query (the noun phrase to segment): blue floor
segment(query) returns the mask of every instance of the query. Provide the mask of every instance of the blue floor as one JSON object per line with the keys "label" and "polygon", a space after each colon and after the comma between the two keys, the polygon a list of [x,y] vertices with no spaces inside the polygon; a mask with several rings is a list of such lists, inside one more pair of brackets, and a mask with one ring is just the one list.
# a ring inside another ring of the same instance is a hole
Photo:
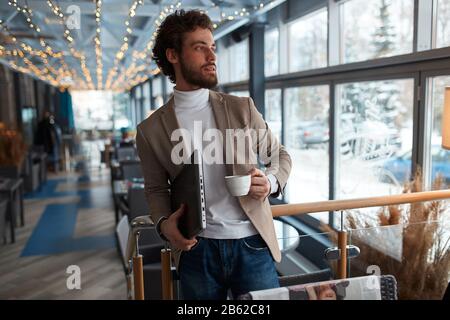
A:
{"label": "blue floor", "polygon": [[80,200],[76,202],[64,204],[48,204],[22,252],[21,256],[47,255],[63,253],[75,251],[100,249],[111,248],[115,246],[115,237],[114,233],[106,236],[92,236],[88,237],[74,238],[74,234],[77,220],[78,209],[97,208],[108,207],[110,202],[110,187],[98,187],[88,190],[56,192],[58,183],[65,182],[77,183],[79,181],[86,181],[86,178],[81,179],[67,179],[49,180],[39,191],[25,197],[27,199],[39,199],[70,196],[80,196]]}

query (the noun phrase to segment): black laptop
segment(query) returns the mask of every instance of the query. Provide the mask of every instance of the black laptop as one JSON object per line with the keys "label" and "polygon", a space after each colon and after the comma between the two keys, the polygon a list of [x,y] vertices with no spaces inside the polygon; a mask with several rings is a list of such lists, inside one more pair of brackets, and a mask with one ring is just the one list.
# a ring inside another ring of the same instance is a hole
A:
{"label": "black laptop", "polygon": [[175,212],[183,202],[186,206],[184,214],[180,218],[178,227],[183,236],[189,239],[196,236],[206,228],[206,206],[204,192],[203,173],[202,164],[197,161],[198,157],[198,152],[196,149],[192,154],[190,164],[184,164],[182,169],[178,176],[171,182],[171,202],[172,212]]}

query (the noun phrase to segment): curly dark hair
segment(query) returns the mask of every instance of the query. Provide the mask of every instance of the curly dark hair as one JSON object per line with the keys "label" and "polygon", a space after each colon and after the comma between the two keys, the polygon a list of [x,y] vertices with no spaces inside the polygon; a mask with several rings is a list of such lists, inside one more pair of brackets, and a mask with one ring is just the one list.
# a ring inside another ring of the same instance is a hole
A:
{"label": "curly dark hair", "polygon": [[168,76],[171,82],[175,83],[176,79],[175,75],[175,71],[172,64],[168,60],[166,56],[166,51],[168,48],[175,49],[176,53],[181,53],[183,41],[183,37],[185,33],[194,31],[196,28],[208,29],[213,33],[213,27],[212,22],[207,15],[197,10],[191,10],[187,11],[180,9],[167,16],[158,28],[153,51],[153,58],[164,75]]}

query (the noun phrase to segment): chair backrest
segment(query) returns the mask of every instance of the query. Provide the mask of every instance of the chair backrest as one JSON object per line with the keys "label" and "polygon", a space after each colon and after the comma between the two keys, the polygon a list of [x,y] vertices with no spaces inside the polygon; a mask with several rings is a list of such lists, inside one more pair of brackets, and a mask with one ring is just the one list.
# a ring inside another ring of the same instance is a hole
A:
{"label": "chair backrest", "polygon": [[127,198],[129,210],[128,218],[130,223],[134,218],[138,216],[149,215],[150,210],[146,199],[144,189],[131,186],[128,190],[128,194]]}
{"label": "chair backrest", "polygon": [[308,273],[283,276],[279,277],[279,283],[281,287],[285,287],[290,286],[316,282],[327,281],[332,279],[332,273],[330,269],[324,269],[317,271]]}
{"label": "chair backrest", "polygon": [[136,159],[137,155],[137,152],[135,148],[133,147],[119,147],[116,152],[117,152],[116,156],[118,161]]}
{"label": "chair backrest", "polygon": [[126,249],[127,251],[127,248],[128,238],[130,230],[128,219],[127,215],[124,215],[119,222],[116,227],[116,233],[118,241],[120,252],[124,265],[125,269],[128,265]]}
{"label": "chair backrest", "polygon": [[143,178],[143,174],[140,162],[135,160],[123,160],[125,161],[120,161],[120,165],[122,173],[122,179],[127,180],[139,179]]}
{"label": "chair backrest", "polygon": [[277,288],[264,290],[254,291],[245,294],[238,297],[238,300],[397,300],[397,284],[395,278],[390,275],[379,276],[371,275],[368,276],[325,281]]}

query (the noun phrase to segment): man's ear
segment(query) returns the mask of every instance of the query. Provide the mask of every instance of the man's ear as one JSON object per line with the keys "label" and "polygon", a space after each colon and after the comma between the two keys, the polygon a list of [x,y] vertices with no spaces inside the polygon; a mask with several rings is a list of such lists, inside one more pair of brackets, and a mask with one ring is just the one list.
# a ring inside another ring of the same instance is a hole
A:
{"label": "man's ear", "polygon": [[167,48],[166,51],[166,57],[169,62],[173,64],[179,63],[178,62],[178,53],[174,50],[176,49],[171,48]]}

